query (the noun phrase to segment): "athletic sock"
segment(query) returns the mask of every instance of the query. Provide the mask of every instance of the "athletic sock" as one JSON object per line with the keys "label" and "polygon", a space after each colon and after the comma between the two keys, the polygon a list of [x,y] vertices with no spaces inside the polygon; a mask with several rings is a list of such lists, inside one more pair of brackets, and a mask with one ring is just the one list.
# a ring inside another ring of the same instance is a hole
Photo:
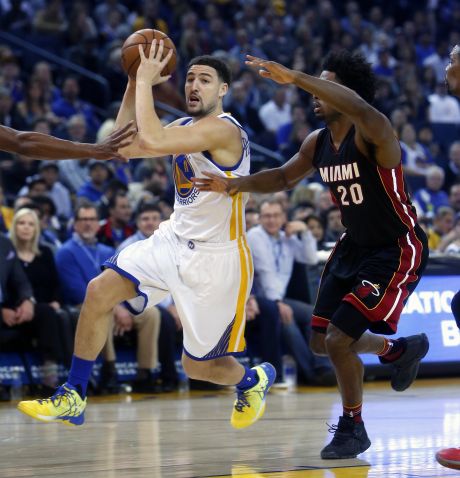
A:
{"label": "athletic sock", "polygon": [[405,338],[400,338],[395,340],[384,338],[384,346],[381,352],[377,354],[379,356],[381,363],[390,363],[398,359],[405,351],[407,346],[407,342]]}
{"label": "athletic sock", "polygon": [[86,393],[89,379],[91,375],[94,362],[80,358],[73,354],[71,368],[69,374],[67,382],[71,385],[75,387],[83,399],[86,395]]}
{"label": "athletic sock", "polygon": [[259,382],[259,378],[257,374],[256,370],[253,369],[248,367],[245,367],[245,374],[242,379],[236,386],[239,391],[244,391],[249,389],[253,387]]}
{"label": "athletic sock", "polygon": [[354,422],[358,423],[363,421],[362,418],[361,414],[362,410],[362,402],[358,405],[350,407],[347,406],[343,406],[343,416],[353,420]]}

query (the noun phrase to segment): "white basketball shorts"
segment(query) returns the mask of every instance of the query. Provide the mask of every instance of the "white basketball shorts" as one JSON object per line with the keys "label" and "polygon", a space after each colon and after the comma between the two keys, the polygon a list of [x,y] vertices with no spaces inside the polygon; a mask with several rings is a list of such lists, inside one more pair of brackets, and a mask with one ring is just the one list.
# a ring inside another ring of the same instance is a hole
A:
{"label": "white basketball shorts", "polygon": [[224,243],[215,243],[184,240],[175,235],[168,221],[164,221],[155,233],[148,239],[132,244],[105,262],[104,267],[113,269],[134,283],[138,294],[136,298],[127,301],[126,305],[135,314],[141,313],[145,308],[159,303],[170,293],[174,300],[183,326],[184,352],[195,360],[207,360],[227,355],[237,355],[245,350],[244,330],[245,326],[245,306],[252,287],[253,271],[252,259],[245,237]]}

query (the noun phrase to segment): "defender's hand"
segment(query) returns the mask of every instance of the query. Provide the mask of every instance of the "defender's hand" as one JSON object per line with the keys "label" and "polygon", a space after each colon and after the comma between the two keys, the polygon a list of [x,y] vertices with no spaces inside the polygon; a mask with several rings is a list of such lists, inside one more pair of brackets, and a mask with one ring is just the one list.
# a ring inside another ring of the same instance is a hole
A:
{"label": "defender's hand", "polygon": [[118,149],[128,146],[132,143],[136,131],[133,127],[134,122],[131,121],[123,127],[115,130],[102,141],[100,143],[93,145],[94,152],[93,153],[93,157],[100,160],[107,159],[119,159],[124,161],[128,161],[124,156],[118,153]]}
{"label": "defender's hand", "polygon": [[285,67],[278,63],[271,61],[266,60],[256,57],[250,55],[246,55],[247,59],[245,62],[245,64],[251,67],[255,68],[259,70],[259,75],[265,78],[270,79],[278,83],[283,84],[293,83],[295,78],[294,71]]}
{"label": "defender's hand", "polygon": [[190,179],[200,191],[210,191],[232,195],[238,193],[238,185],[237,187],[238,178],[229,178],[218,175],[213,173],[203,172],[203,174],[208,178],[198,178],[194,177]]}

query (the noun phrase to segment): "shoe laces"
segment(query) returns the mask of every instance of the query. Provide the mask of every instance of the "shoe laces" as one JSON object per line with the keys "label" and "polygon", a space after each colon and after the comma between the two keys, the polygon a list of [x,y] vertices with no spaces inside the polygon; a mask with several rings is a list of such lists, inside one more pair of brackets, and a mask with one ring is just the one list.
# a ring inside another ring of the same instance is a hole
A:
{"label": "shoe laces", "polygon": [[249,407],[251,406],[248,400],[247,394],[248,395],[247,391],[237,391],[237,401],[235,405],[235,409],[239,412],[243,412],[243,408],[245,407]]}
{"label": "shoe laces", "polygon": [[345,443],[350,437],[350,432],[345,431],[344,429],[337,424],[330,425],[326,421],[326,425],[328,426],[328,432],[334,434],[334,436],[331,442],[331,444],[335,445],[339,445]]}
{"label": "shoe laces", "polygon": [[73,394],[69,390],[65,389],[59,388],[54,395],[49,398],[45,399],[40,399],[37,401],[41,404],[51,402],[54,407],[59,407],[64,399],[66,399],[69,407],[68,414],[72,414],[78,412],[78,406],[77,401]]}

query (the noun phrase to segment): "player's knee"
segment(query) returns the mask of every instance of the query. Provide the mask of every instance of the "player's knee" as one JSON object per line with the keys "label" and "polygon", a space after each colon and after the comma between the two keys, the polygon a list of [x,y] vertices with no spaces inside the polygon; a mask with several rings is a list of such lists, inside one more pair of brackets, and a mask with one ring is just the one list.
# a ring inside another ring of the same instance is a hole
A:
{"label": "player's knee", "polygon": [[111,270],[107,270],[90,281],[87,287],[85,299],[85,305],[103,312],[107,312],[115,306],[125,300],[130,299],[136,296],[134,285],[130,280],[126,279],[115,272]]}
{"label": "player's knee", "polygon": [[86,303],[97,304],[104,300],[103,299],[104,294],[103,293],[103,285],[98,276],[89,282],[86,291],[86,295],[85,299]]}
{"label": "player's knee", "polygon": [[331,324],[327,330],[325,338],[325,345],[327,352],[330,357],[338,356],[349,351],[350,347],[350,338],[339,329]]}
{"label": "player's knee", "polygon": [[107,311],[111,310],[114,306],[121,302],[123,299],[118,300],[112,296],[105,280],[99,276],[90,281],[87,287],[85,299],[85,304],[93,308],[96,308],[101,311]]}
{"label": "player's knee", "polygon": [[199,362],[189,358],[189,357],[184,354],[182,357],[182,364],[184,371],[189,378],[197,380],[207,380],[208,376],[207,368],[206,366],[206,362]]}
{"label": "player's knee", "polygon": [[314,333],[313,333],[310,339],[310,348],[312,352],[316,355],[321,356],[327,356],[328,354],[325,341],[326,334]]}

